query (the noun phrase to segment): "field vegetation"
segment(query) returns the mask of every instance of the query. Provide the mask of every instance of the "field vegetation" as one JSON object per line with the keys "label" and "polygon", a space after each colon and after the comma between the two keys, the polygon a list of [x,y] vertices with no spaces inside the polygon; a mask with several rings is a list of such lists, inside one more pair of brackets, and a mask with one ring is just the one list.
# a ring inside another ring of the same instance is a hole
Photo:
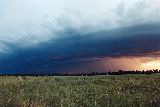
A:
{"label": "field vegetation", "polygon": [[148,75],[142,74],[144,75],[129,75],[95,76],[67,76],[33,77],[30,76],[26,77],[14,77],[12,76],[0,77],[0,107],[160,107],[160,75]]}

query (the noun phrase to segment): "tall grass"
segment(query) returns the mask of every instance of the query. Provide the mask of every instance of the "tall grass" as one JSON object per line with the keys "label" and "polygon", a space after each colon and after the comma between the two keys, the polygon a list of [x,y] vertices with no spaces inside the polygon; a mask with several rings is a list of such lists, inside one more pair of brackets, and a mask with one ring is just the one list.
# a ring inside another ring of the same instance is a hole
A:
{"label": "tall grass", "polygon": [[0,77],[0,107],[160,107],[160,76],[156,75],[123,75],[119,76],[95,76],[89,77],[85,76],[73,77],[55,77],[57,76],[51,77],[24,77],[26,78],[20,77]]}

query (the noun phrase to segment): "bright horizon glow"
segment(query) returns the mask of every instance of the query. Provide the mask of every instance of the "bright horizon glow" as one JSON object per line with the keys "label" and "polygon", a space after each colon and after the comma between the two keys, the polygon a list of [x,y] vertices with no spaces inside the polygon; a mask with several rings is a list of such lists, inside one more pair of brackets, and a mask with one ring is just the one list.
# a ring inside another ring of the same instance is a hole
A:
{"label": "bright horizon glow", "polygon": [[102,61],[101,65],[103,65],[103,63],[105,63],[106,71],[110,71],[111,69],[111,71],[126,70],[146,70],[144,71],[149,70],[156,69],[160,69],[160,58],[156,57],[157,58],[153,57],[122,57],[118,58],[108,58],[103,61]]}
{"label": "bright horizon glow", "polygon": [[133,71],[134,69],[134,71],[138,70],[142,71],[143,70],[147,71],[148,70],[159,69],[160,71],[160,58],[156,57],[157,58],[149,57],[118,57],[120,58],[116,57],[118,58],[102,58],[94,61],[94,58],[92,63],[84,63],[80,66],[76,66],[71,68],[73,69],[68,69],[64,72],[71,73],[75,73],[76,70],[78,72],[76,73],[84,72],[87,68],[87,72],[85,73],[93,72],[97,72],[97,71],[101,72],[101,71],[105,72],[112,71],[114,72],[120,70],[128,71],[129,70]]}
{"label": "bright horizon glow", "polygon": [[152,61],[144,63],[143,63],[140,65],[142,69],[147,70],[156,69],[160,69],[160,61]]}

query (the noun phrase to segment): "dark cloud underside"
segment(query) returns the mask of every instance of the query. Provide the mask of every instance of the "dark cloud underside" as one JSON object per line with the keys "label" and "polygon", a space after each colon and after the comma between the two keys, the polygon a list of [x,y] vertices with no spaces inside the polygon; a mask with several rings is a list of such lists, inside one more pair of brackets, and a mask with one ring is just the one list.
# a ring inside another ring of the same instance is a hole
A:
{"label": "dark cloud underside", "polygon": [[[35,47],[29,48],[22,48],[13,44],[5,44],[12,49],[12,53],[10,55],[6,55],[0,58],[0,72],[3,73],[8,72],[12,73],[21,72],[34,72],[36,73],[43,72],[47,73],[52,72],[63,72],[71,70],[75,67],[83,68],[84,72],[91,69],[92,67],[88,65],[96,66],[97,60],[102,58],[111,57],[137,56],[151,56],[153,57],[152,53],[160,51],[160,24],[144,24],[140,25],[134,26],[107,31],[102,31],[90,33],[80,33],[73,30],[69,30],[69,33],[60,33],[62,36],[59,38],[52,40],[52,38],[49,42],[43,43]],[[103,70],[96,67],[99,70],[103,71]],[[78,73],[79,71],[74,70]]]}

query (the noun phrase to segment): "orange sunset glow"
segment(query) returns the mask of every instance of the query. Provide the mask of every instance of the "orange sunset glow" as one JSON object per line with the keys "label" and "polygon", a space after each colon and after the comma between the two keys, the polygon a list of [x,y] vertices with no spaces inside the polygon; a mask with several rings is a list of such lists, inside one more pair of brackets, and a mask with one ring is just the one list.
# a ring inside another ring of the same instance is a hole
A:
{"label": "orange sunset glow", "polygon": [[145,70],[154,69],[160,69],[160,61],[153,61],[155,60],[149,62],[143,63],[141,64],[140,67]]}
{"label": "orange sunset glow", "polygon": [[159,58],[145,57],[123,57],[121,58],[112,58],[106,59],[104,63],[106,64],[106,69],[108,69],[112,71],[112,70],[114,71],[121,70],[119,69],[124,70],[149,70],[156,69],[160,69],[160,60]]}
{"label": "orange sunset glow", "polygon": [[133,71],[132,70],[136,71],[137,70],[141,70],[141,71],[143,70],[148,71],[146,70],[160,69],[160,58],[156,57],[118,57],[114,58],[103,58],[91,59],[93,60],[86,62],[88,63],[83,62],[81,65],[77,65],[71,69],[72,68],[68,68],[67,67],[66,72],[73,73],[75,72],[73,71],[77,71],[78,73],[86,71],[89,72],[103,72],[101,71],[105,72],[112,71],[114,72],[120,70],[129,70]]}

